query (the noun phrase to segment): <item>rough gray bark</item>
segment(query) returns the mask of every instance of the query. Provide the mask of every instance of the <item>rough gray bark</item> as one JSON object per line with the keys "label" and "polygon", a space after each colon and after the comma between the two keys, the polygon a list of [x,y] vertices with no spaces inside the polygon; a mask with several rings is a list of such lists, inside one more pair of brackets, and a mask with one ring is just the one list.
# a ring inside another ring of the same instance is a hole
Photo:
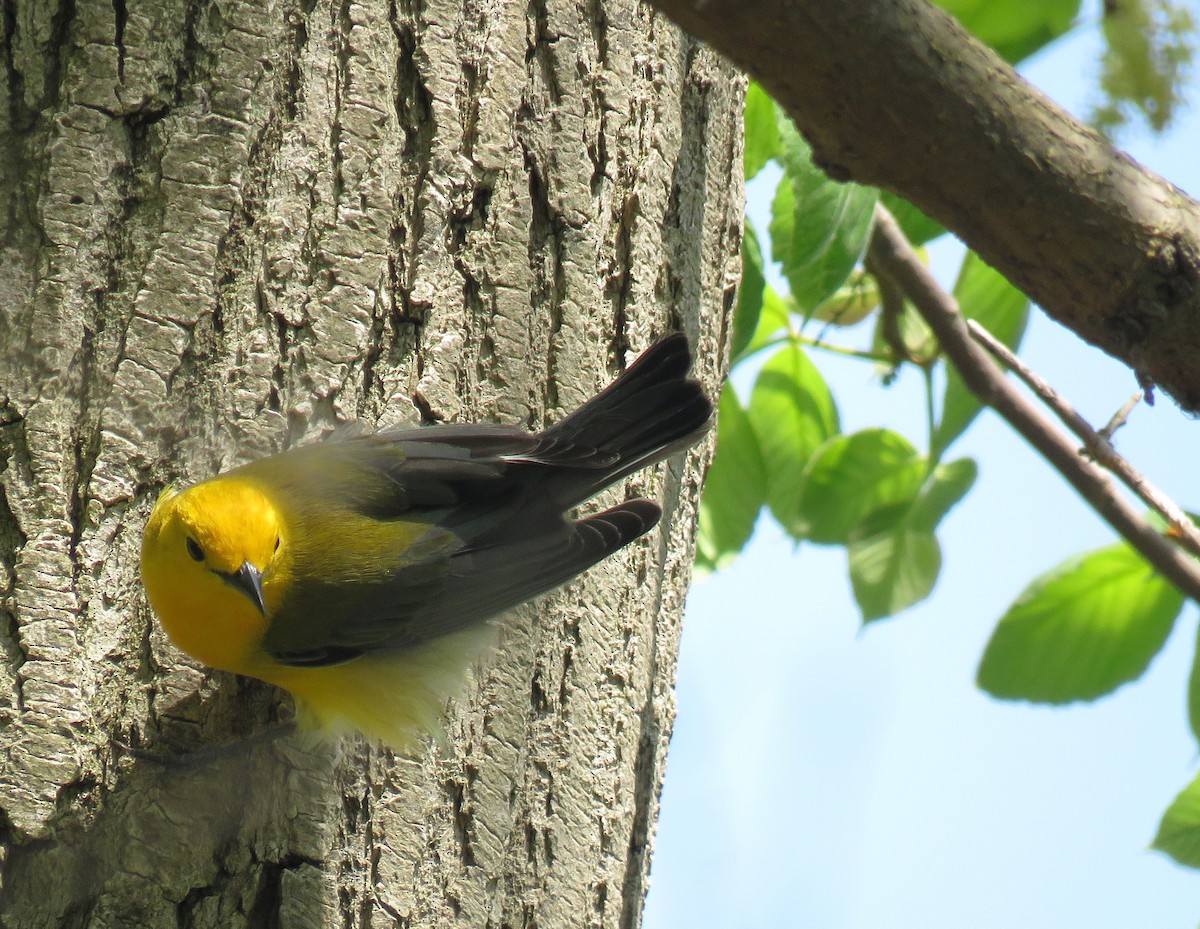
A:
{"label": "rough gray bark", "polygon": [[957,234],[1057,320],[1134,369],[1140,378],[1164,388],[1187,411],[1200,408],[1200,204],[1117,150],[1034,89],[946,13],[925,0],[647,0],[697,37],[707,42],[756,79],[781,103],[812,145],[815,159],[833,176],[879,186],[904,196]]}
{"label": "rough gray bark", "polygon": [[697,349],[699,375],[715,389],[723,370],[741,224],[741,84],[715,57],[638,3],[260,2],[253,0],[4,0],[0,15],[0,577],[0,926],[637,926],[672,710],[671,689],[704,452],[630,480],[667,506],[663,525],[645,541],[507,621],[504,644],[451,720],[449,738],[420,759],[400,759],[352,740],[338,750],[288,739],[180,770],[129,755],[117,742],[205,744],[260,730],[286,710],[288,700],[264,685],[206,672],[169,647],[145,606],[136,570],[141,527],[162,484],[191,481],[353,418],[372,424],[435,418],[543,424],[576,407],[658,334],[682,326]]}

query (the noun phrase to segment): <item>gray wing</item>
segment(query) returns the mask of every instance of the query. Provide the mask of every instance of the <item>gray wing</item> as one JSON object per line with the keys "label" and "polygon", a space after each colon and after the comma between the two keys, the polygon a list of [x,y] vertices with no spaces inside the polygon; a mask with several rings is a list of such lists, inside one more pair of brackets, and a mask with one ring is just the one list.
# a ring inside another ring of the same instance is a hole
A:
{"label": "gray wing", "polygon": [[313,480],[308,487],[292,486],[291,492],[324,497],[323,505],[349,510],[374,520],[424,524],[430,526],[386,579],[355,585],[338,578],[328,582],[305,571],[272,618],[263,646],[281,663],[297,666],[320,666],[344,662],[369,652],[406,648],[464,629],[560,585],[652,528],[661,515],[657,504],[638,499],[582,520],[565,519],[555,502],[543,492],[541,476],[548,468],[607,468],[612,461],[594,449],[541,438],[503,427],[449,426],[399,432],[296,450],[316,457],[310,462],[289,463],[290,480],[302,482],[304,473],[328,476],[330,467],[359,470],[356,481]]}

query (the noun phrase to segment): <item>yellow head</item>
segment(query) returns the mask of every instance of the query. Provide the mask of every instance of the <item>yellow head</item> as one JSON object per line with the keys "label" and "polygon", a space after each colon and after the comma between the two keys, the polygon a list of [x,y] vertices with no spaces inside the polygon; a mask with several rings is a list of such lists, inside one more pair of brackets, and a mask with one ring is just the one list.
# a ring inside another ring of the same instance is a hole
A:
{"label": "yellow head", "polygon": [[250,674],[260,655],[259,645],[282,596],[282,566],[286,545],[280,513],[252,481],[232,476],[214,478],[180,492],[168,487],[159,498],[144,531],[141,560],[143,580],[151,604],[171,640],[186,653],[215,668]]}

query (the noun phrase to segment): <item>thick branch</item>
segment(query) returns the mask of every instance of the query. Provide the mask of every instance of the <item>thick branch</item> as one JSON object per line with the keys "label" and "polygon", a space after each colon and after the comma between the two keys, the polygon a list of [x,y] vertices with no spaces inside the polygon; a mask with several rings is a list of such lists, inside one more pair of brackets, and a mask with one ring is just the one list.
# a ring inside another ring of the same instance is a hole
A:
{"label": "thick branch", "polygon": [[756,78],[781,103],[813,146],[815,159],[833,176],[879,186],[903,195],[952,230],[1058,320],[1169,392],[1186,410],[1200,411],[1200,316],[1200,205],[1102,140],[1038,92],[944,12],[920,0],[648,0]]}
{"label": "thick branch", "polygon": [[1200,603],[1200,564],[1156,531],[1139,511],[1119,493],[1105,470],[1079,453],[1077,444],[1009,380],[983,347],[974,341],[953,298],[937,284],[905,238],[891,214],[881,208],[876,211],[876,224],[869,248],[873,265],[898,283],[932,329],[969,390],[998,413],[1042,455],[1118,533],[1184,594]]}

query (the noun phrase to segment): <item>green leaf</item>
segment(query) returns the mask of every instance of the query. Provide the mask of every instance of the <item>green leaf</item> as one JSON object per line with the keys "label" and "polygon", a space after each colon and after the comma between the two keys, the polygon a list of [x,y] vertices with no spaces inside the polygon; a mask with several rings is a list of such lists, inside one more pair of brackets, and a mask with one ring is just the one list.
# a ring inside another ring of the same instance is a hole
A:
{"label": "green leaf", "polygon": [[794,232],[795,214],[795,198],[794,189],[789,177],[784,175],[777,186],[771,207],[771,220],[768,228],[772,260],[781,265],[789,256]]}
{"label": "green leaf", "polygon": [[1106,4],[1102,22],[1106,48],[1103,55],[1100,85],[1106,98],[1091,116],[1092,122],[1102,131],[1110,133],[1123,127],[1132,115],[1138,115],[1156,132],[1161,132],[1171,121],[1186,100],[1182,92],[1195,52],[1196,21],[1183,0],[1127,0],[1127,2]]}
{"label": "green leaf", "polygon": [[948,512],[967,492],[977,473],[975,463],[968,458],[938,466],[929,476],[915,499],[871,512],[853,531],[848,549],[851,583],[865,623],[893,615],[927,597],[934,588],[941,567],[941,553],[934,531]]}
{"label": "green leaf", "polygon": [[979,471],[974,460],[965,458],[939,465],[934,470],[913,507],[909,518],[913,527],[919,531],[933,532],[951,508],[960,501],[974,483]]}
{"label": "green leaf", "polygon": [[812,314],[810,318],[840,328],[847,328],[855,326],[878,309],[880,302],[880,294],[877,279],[860,269],[855,269],[844,284]]}
{"label": "green leaf", "polygon": [[[1022,336],[1028,319],[1029,300],[998,272],[987,265],[971,251],[965,258],[953,293],[964,316],[977,321],[999,340],[1015,350]],[[948,367],[940,420],[931,441],[931,452],[939,458],[954,440],[959,437],[981,410],[982,404],[966,387],[956,370]]]}
{"label": "green leaf", "polygon": [[1196,647],[1193,657],[1193,663],[1188,682],[1188,714],[1190,727],[1195,738],[1200,742],[1200,629],[1198,629]]}
{"label": "green leaf", "polygon": [[796,344],[789,344],[771,357],[759,374],[752,392],[748,413],[760,446],[767,472],[767,501],[776,518],[786,530],[795,535],[796,503],[800,493],[802,473],[812,454],[829,438],[839,431],[838,415],[832,394],[816,367]]}
{"label": "green leaf", "polygon": [[812,163],[810,148],[788,119],[781,115],[779,122],[784,173],[772,205],[771,235],[773,256],[781,265],[795,301],[805,315],[810,315],[845,282],[864,252],[871,228],[878,191],[873,188],[833,182]]}
{"label": "green leaf", "polygon": [[1017,62],[1029,56],[1069,30],[1080,10],[1080,0],[939,0],[939,5],[956,17],[970,32],[989,45],[1010,62]]}
{"label": "green leaf", "polygon": [[905,520],[898,521],[885,513],[876,515],[884,524],[891,523],[891,528],[875,533],[869,519],[864,526],[864,537],[852,541],[848,548],[850,580],[865,623],[893,615],[927,597],[934,587],[941,565],[940,546],[932,534],[914,529]]}
{"label": "green leaf", "polygon": [[1074,557],[1032,582],[999,622],[983,655],[977,677],[979,686],[995,697],[1053,703],[1095,699],[1140,676],[1164,643],[1183,604],[1183,596],[1151,568],[1130,546],[1122,543]]}
{"label": "green leaf", "polygon": [[745,350],[752,340],[757,329],[762,309],[765,284],[761,248],[752,226],[747,221],[741,247],[742,273],[738,288],[737,303],[734,314],[731,358],[735,361]]}
{"label": "green leaf", "polygon": [[757,82],[751,82],[747,89],[744,112],[744,177],[747,182],[759,173],[768,161],[779,156],[780,138],[775,104]]}
{"label": "green leaf", "polygon": [[1200,868],[1200,777],[1197,777],[1177,795],[1162,817],[1152,848],[1165,853],[1181,864],[1194,868]]}
{"label": "green leaf", "polygon": [[788,324],[790,301],[777,293],[769,284],[765,284],[763,290],[763,299],[757,326],[752,338],[741,354],[733,357],[732,363],[736,363],[760,350],[770,343]]}
{"label": "green leaf", "polygon": [[796,534],[820,544],[845,544],[862,519],[874,511],[900,503],[909,503],[915,496],[925,476],[925,460],[902,435],[885,429],[868,429],[848,435],[839,435],[827,441],[813,457],[805,472],[792,524]]}
{"label": "green leaf", "polygon": [[716,454],[708,472],[701,501],[698,524],[697,565],[703,570],[717,570],[732,560],[750,537],[766,496],[766,470],[754,430],[731,385],[727,383],[722,391],[719,404]]}

